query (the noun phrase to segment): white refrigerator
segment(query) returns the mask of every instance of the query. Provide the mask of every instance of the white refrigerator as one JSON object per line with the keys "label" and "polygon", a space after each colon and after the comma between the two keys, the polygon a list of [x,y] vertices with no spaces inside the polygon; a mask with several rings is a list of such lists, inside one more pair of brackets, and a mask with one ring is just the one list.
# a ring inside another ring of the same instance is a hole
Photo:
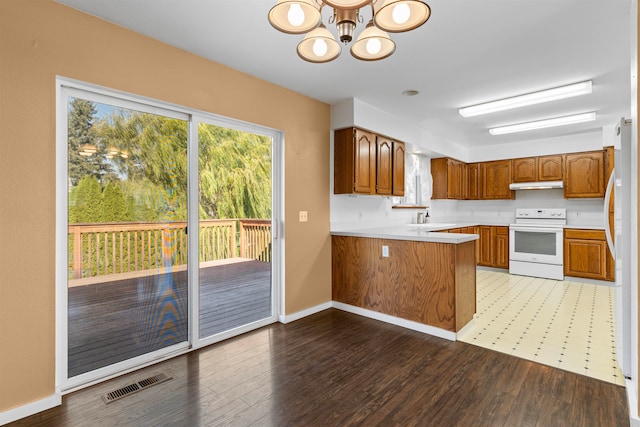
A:
{"label": "white refrigerator", "polygon": [[[615,260],[615,284],[616,348],[617,358],[623,374],[627,378],[631,378],[631,283],[630,278],[631,244],[631,121],[623,118],[615,127],[614,146],[614,169],[608,180],[604,202],[605,224],[605,232],[609,248]],[[612,193],[614,197],[614,215],[613,226],[609,220],[609,203]]]}

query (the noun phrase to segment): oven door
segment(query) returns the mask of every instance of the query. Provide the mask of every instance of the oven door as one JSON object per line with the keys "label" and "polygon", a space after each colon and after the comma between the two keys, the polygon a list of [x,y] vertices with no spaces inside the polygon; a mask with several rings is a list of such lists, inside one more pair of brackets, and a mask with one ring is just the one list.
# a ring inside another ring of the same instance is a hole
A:
{"label": "oven door", "polygon": [[563,265],[563,229],[560,227],[551,227],[524,225],[510,225],[509,256],[509,260],[557,265]]}

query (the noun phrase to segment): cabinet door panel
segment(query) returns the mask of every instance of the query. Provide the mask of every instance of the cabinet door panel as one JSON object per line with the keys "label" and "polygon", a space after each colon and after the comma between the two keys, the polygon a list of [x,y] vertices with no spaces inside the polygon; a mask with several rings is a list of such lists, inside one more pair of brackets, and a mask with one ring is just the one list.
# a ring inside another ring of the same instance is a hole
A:
{"label": "cabinet door panel", "polygon": [[564,177],[565,198],[600,198],[604,197],[604,154],[601,150],[596,152],[565,154]]}
{"label": "cabinet door panel", "polygon": [[472,163],[467,165],[467,190],[465,198],[471,200],[478,200],[480,197],[480,186],[479,163]]}
{"label": "cabinet door panel", "polygon": [[514,191],[510,190],[509,187],[512,178],[511,171],[511,160],[503,160],[499,161],[485,162],[480,164],[480,174],[482,182],[482,199],[511,199],[515,198]]}
{"label": "cabinet door panel", "polygon": [[463,167],[463,163],[452,159],[448,159],[448,169],[447,190],[449,199],[462,199],[462,185]]}
{"label": "cabinet door panel", "polygon": [[606,279],[606,266],[605,262],[606,246],[606,242],[594,240],[565,239],[564,256],[565,260],[564,265],[565,275],[602,280]]}
{"label": "cabinet door panel", "polygon": [[377,149],[376,188],[376,194],[391,195],[392,193],[392,170],[393,164],[392,153],[393,153],[391,140],[378,136],[376,140],[377,142]]}
{"label": "cabinet door panel", "polygon": [[537,180],[542,181],[555,181],[563,179],[563,155],[555,155],[553,156],[544,156],[538,157],[537,161],[538,163]]}
{"label": "cabinet door panel", "polygon": [[376,163],[376,144],[374,134],[367,132],[356,128],[355,137],[355,153],[354,160],[355,164],[354,179],[354,190],[356,193],[375,194],[375,185],[376,173],[375,169]]}
{"label": "cabinet door panel", "polygon": [[509,268],[509,236],[508,227],[503,227],[495,227],[495,253],[494,266],[500,268]]}
{"label": "cabinet door panel", "polygon": [[488,226],[478,226],[479,242],[479,256],[478,265],[491,266],[493,265],[493,251],[494,249],[492,233],[492,227]]}
{"label": "cabinet door panel", "polygon": [[519,158],[513,160],[513,182],[532,182],[537,180],[537,158]]}
{"label": "cabinet door panel", "polygon": [[393,177],[392,188],[392,192],[394,196],[404,196],[405,176],[405,144],[401,142],[393,141],[393,169],[392,173]]}

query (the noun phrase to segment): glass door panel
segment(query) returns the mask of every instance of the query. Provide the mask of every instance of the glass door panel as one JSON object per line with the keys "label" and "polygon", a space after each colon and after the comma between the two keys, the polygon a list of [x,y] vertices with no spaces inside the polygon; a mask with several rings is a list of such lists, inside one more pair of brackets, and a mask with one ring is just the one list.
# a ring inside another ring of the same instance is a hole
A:
{"label": "glass door panel", "polygon": [[265,136],[204,123],[198,125],[199,165],[199,338],[206,338],[260,321],[273,316],[272,266],[272,138]]}
{"label": "glass door panel", "polygon": [[168,347],[188,340],[187,227],[187,157],[188,121],[118,106],[105,103],[70,95],[67,99],[68,169],[68,319],[67,329],[68,379]]}

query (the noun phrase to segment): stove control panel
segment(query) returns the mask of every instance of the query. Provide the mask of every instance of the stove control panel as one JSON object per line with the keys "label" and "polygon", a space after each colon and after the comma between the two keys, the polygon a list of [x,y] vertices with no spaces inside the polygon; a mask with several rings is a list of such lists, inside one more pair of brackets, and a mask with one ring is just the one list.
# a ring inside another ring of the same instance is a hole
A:
{"label": "stove control panel", "polygon": [[532,208],[522,208],[520,209],[516,209],[516,218],[548,219],[566,219],[566,209],[562,208],[530,209]]}

